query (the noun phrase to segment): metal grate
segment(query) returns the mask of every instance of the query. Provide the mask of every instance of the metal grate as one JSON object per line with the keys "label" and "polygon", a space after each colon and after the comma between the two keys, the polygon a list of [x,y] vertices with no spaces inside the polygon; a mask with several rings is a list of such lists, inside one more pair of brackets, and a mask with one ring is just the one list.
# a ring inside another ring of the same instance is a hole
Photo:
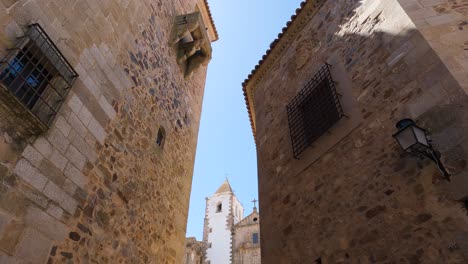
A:
{"label": "metal grate", "polygon": [[27,31],[24,36],[20,38],[15,48],[11,49],[9,54],[0,62],[0,81],[16,98],[20,102],[44,124],[49,126],[63,102],[69,90],[78,76],[76,72],[64,57],[39,24],[34,24],[29,26]]}
{"label": "metal grate", "polygon": [[319,71],[292,100],[287,106],[287,112],[294,158],[298,158],[300,154],[316,140],[330,129],[337,121],[341,119],[344,115],[336,90],[335,85],[330,72],[330,64],[325,64]]}

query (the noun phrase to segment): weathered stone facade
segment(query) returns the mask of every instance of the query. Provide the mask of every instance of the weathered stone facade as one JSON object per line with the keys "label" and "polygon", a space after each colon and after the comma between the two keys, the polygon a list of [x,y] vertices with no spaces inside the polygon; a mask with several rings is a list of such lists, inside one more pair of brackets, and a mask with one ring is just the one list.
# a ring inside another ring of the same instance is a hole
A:
{"label": "weathered stone facade", "polygon": [[[447,15],[447,24],[439,20],[437,27],[422,29],[420,24],[414,25],[414,14],[407,15],[408,3],[412,2],[417,6],[434,2],[451,6],[453,10],[466,11],[466,3],[462,1],[402,1],[392,0],[314,1],[310,0],[303,3],[300,9],[243,85],[257,145],[260,201],[262,262],[270,264],[281,263],[349,263],[468,263],[468,216],[460,199],[468,197],[467,139],[468,115],[465,85],[461,79],[466,78],[466,51],[442,41],[440,46],[433,40],[443,35],[454,43],[466,42],[467,23],[461,23],[455,28]],[[299,160],[293,158],[286,106],[326,62],[331,64],[331,75],[338,81],[336,85],[346,115],[301,155]],[[443,181],[434,163],[404,153],[392,136],[396,131],[395,122],[408,116],[430,131],[435,147],[442,152],[442,160],[452,175],[452,182]],[[449,27],[451,36],[445,36]],[[460,63],[461,68],[449,62]],[[405,2],[404,10],[399,2]]]}
{"label": "weathered stone facade", "polygon": [[183,264],[203,264],[204,262],[204,256],[206,248],[204,243],[200,241],[197,241],[195,237],[191,237],[186,239],[186,243],[184,259],[182,263]]}
{"label": "weathered stone facade", "polygon": [[235,225],[233,229],[234,233],[233,238],[233,264],[261,264],[260,233],[260,219],[259,214],[255,206],[252,213],[246,217],[240,222]]}
{"label": "weathered stone facade", "polygon": [[[185,233],[194,160],[206,72],[206,61],[187,77],[184,65],[177,61],[178,46],[170,44],[174,37],[174,23],[177,16],[200,11],[210,41],[217,40],[217,35],[206,2],[202,0],[167,1],[163,0],[114,1],[102,0],[63,1],[55,0],[1,0],[0,5],[0,49],[5,54],[15,43],[27,25],[38,22],[79,75],[53,122],[46,132],[26,137],[16,137],[15,128],[4,122],[8,116],[2,116],[0,143],[0,263],[180,263],[184,257]],[[164,142],[157,142],[158,131],[164,131]],[[19,126],[24,120],[19,119],[15,121]]]}

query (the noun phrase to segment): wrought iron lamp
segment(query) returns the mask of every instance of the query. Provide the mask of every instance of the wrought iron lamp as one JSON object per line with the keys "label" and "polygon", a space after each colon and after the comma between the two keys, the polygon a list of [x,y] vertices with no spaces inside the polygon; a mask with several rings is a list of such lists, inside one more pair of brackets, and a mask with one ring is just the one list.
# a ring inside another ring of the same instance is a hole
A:
{"label": "wrought iron lamp", "polygon": [[427,137],[426,131],[422,128],[416,125],[414,121],[410,119],[401,119],[396,125],[398,132],[395,134],[393,136],[404,150],[404,151],[415,155],[424,156],[430,159],[435,163],[445,179],[450,181],[450,175],[445,168],[440,160],[440,152],[434,149]]}

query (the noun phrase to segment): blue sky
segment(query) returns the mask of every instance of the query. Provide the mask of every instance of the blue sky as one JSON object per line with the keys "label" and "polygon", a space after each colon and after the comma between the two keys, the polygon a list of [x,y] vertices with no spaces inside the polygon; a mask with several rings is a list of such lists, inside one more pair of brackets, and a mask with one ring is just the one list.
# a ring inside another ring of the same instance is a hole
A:
{"label": "blue sky", "polygon": [[202,235],[205,206],[205,197],[211,196],[222,183],[227,175],[233,189],[245,208],[244,216],[251,214],[253,205],[250,201],[258,198],[257,165],[255,146],[244,99],[241,84],[265,52],[300,4],[300,0],[281,1],[277,0],[210,0],[210,7],[221,39],[213,44],[213,58],[209,66],[198,143],[190,204],[187,237],[195,236],[198,240],[202,240]]}

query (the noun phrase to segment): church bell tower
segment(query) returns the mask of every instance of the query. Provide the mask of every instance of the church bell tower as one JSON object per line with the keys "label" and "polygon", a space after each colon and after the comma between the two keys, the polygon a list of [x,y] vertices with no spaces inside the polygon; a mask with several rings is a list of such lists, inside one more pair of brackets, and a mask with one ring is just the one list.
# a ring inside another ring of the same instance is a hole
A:
{"label": "church bell tower", "polygon": [[214,194],[206,199],[203,240],[206,246],[206,252],[205,263],[216,264],[223,264],[232,263],[232,244],[233,238],[232,227],[236,224],[243,218],[244,208],[233,192],[228,180],[226,179]]}

